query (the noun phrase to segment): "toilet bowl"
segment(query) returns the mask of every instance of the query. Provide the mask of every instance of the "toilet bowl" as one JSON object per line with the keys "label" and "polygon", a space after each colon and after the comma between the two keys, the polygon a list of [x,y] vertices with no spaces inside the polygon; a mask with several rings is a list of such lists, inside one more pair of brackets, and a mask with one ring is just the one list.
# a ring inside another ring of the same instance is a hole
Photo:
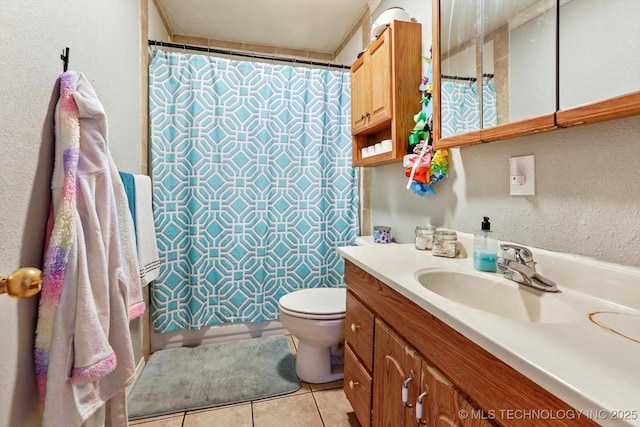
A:
{"label": "toilet bowl", "polygon": [[[298,341],[296,360],[296,373],[301,380],[310,383],[324,383],[343,379],[344,329],[344,324],[346,305],[346,288],[312,288],[294,291],[279,298],[280,322]],[[355,239],[355,246],[376,246],[373,236],[362,236]]]}
{"label": "toilet bowl", "polygon": [[311,288],[290,292],[279,299],[280,322],[298,341],[295,369],[297,376],[303,381],[310,383],[324,383],[343,379],[342,349],[341,345],[344,340],[344,324],[346,301],[346,288]]}

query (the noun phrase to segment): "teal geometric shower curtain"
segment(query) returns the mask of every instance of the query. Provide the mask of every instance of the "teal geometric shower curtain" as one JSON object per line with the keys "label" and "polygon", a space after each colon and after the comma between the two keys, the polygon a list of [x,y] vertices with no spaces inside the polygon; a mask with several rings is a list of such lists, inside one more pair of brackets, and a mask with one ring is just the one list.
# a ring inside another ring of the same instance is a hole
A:
{"label": "teal geometric shower curtain", "polygon": [[497,97],[493,81],[483,81],[482,85],[483,91],[483,97],[482,101],[483,105],[482,111],[483,125],[480,124],[480,101],[476,84],[446,81],[441,83],[441,129],[442,137],[453,136],[497,125]]}
{"label": "teal geometric shower curtain", "polygon": [[351,167],[350,101],[350,75],[346,72],[243,61],[156,50],[150,66],[149,92],[151,159],[154,216],[161,261],[160,277],[151,285],[151,314],[155,333],[186,329],[200,329],[208,325],[235,322],[258,322],[278,318],[278,298],[286,293],[302,288],[342,286],[343,263],[336,251],[337,246],[352,244],[358,229],[357,171]]}

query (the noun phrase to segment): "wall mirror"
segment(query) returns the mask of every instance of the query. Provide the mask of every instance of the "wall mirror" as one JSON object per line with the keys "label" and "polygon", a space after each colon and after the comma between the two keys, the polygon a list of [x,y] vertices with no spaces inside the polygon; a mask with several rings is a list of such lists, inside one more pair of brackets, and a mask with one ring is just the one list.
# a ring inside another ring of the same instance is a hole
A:
{"label": "wall mirror", "polygon": [[640,114],[640,26],[633,24],[640,20],[640,2],[631,0],[439,0],[433,2],[434,13],[433,85],[441,90],[434,92],[434,144],[436,148],[454,147],[524,135],[563,126]]}
{"label": "wall mirror", "polygon": [[[494,140],[508,135],[529,133],[533,129],[553,129],[556,103],[556,0],[475,0],[469,1],[441,0],[437,2],[439,21],[439,37],[433,40],[439,40],[438,61],[434,60],[434,84],[440,88],[439,110],[441,118],[433,120],[440,124],[436,138],[440,147],[465,145],[476,142]],[[440,65],[440,70],[436,71],[436,65]]]}
{"label": "wall mirror", "polygon": [[640,2],[635,0],[560,0],[559,27],[559,111],[557,115],[557,125],[564,126],[621,117],[640,113],[640,28]]}

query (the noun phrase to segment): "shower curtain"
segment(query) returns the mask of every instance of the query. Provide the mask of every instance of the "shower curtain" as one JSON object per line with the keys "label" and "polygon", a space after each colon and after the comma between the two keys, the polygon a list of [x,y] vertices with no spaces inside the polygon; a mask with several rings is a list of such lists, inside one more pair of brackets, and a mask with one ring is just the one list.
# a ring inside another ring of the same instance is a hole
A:
{"label": "shower curtain", "polygon": [[[446,81],[441,84],[441,118],[442,136],[447,137],[469,132],[480,129],[479,100],[478,91],[476,83],[461,83]],[[497,125],[496,93],[493,81],[483,81],[483,127],[489,127]]]}
{"label": "shower curtain", "polygon": [[353,243],[358,229],[357,208],[358,204],[357,171],[351,167],[350,96],[350,76],[347,72],[260,63],[157,50],[150,65],[149,91],[151,162],[154,213],[161,263],[160,275],[151,288],[151,314],[155,333],[184,329],[198,330],[208,325],[236,322],[260,322],[278,318],[278,298],[298,288],[342,286],[343,262],[335,248]]}

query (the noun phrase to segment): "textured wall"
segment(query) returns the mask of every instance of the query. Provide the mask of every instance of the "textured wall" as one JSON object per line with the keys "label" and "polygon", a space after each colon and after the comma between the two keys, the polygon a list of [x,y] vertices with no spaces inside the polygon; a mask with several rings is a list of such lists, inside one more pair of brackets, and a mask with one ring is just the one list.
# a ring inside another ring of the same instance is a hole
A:
{"label": "textured wall", "polygon": [[[65,46],[71,49],[70,69],[84,72],[93,84],[108,113],[111,151],[117,164],[123,170],[138,172],[140,168],[140,18],[138,1],[125,0],[56,0],[42,1],[0,0],[0,65],[4,77],[0,82],[0,156],[2,162],[0,177],[0,199],[3,205],[0,220],[0,275],[5,275],[22,266],[41,266],[43,237],[49,201],[49,184],[51,176],[53,153],[53,109],[58,98],[56,82],[63,69],[59,56]],[[2,295],[0,299],[0,361],[0,390],[4,391],[0,404],[0,426],[39,426],[40,422],[33,370],[32,351],[37,299],[19,300]]]}
{"label": "textured wall", "polygon": [[[640,116],[559,130],[530,136],[451,150],[449,177],[435,186],[436,196],[419,197],[407,190],[403,167],[397,164],[373,168],[372,189],[373,225],[392,225],[394,237],[402,242],[412,242],[415,224],[430,223],[469,233],[479,228],[482,216],[487,214],[500,239],[551,250],[577,254],[622,264],[640,266],[640,143]],[[536,196],[509,196],[509,156],[536,155]]]}

